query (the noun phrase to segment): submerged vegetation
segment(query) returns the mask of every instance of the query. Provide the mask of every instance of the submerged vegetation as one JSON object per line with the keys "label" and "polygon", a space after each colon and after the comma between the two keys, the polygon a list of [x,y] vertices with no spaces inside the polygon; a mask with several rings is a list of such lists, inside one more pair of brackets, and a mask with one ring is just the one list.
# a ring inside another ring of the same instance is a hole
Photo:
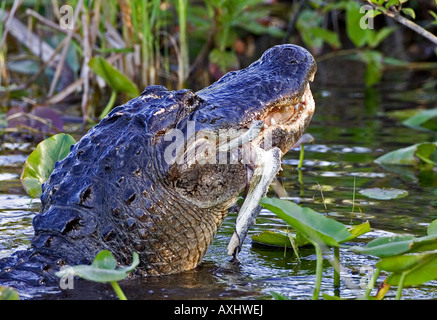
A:
{"label": "submerged vegetation", "polygon": [[[190,87],[196,90],[216,80],[226,72],[246,66],[267,47],[284,42],[298,43],[310,49],[319,62],[338,57],[353,59],[365,66],[363,85],[369,93],[383,81],[385,68],[436,68],[437,1],[402,0],[338,1],[313,1],[213,0],[199,1],[177,0],[162,1],[118,0],[100,1],[71,0],[66,7],[59,1],[22,1],[4,0],[0,7],[0,111],[0,133],[13,138],[24,137],[39,141],[47,137],[27,159],[21,177],[24,189],[32,198],[40,196],[41,185],[48,177],[56,162],[64,157],[76,139],[66,134],[53,134],[65,131],[59,114],[68,115],[84,127],[93,125],[108,113],[112,107],[138,95],[146,85],[162,84],[171,89]],[[274,198],[264,198],[261,204],[282,219],[294,230],[294,234],[269,231],[252,237],[253,243],[262,243],[270,247],[292,248],[299,258],[299,247],[311,245],[315,248],[317,263],[313,299],[319,299],[324,256],[332,250],[335,254],[332,262],[338,282],[340,277],[339,259],[340,249],[376,257],[375,271],[366,288],[363,299],[383,299],[390,286],[396,286],[396,298],[401,299],[403,287],[421,284],[437,278],[437,221],[430,222],[426,236],[400,235],[376,238],[365,245],[355,243],[357,237],[371,230],[368,222],[348,226],[307,207]],[[399,167],[407,167],[424,172],[434,171],[437,160],[436,141],[418,141],[413,145],[393,150],[374,159],[384,169],[405,174]],[[388,115],[402,126],[420,132],[436,132],[437,109],[396,110]],[[408,190],[401,190],[387,184],[381,188],[362,188],[359,193],[371,199],[398,199],[408,195]],[[115,260],[108,258],[108,253],[102,253],[93,265],[107,270],[115,268]],[[16,292],[4,288],[0,293],[0,298],[17,298]],[[371,295],[381,277],[383,282],[376,294]],[[122,278],[105,278],[103,282],[113,282],[126,277],[125,272]],[[274,299],[289,298],[273,292]],[[372,21],[374,28],[364,27],[360,23],[368,24]],[[426,85],[435,89],[436,83],[431,81]],[[298,167],[300,175],[303,161],[301,157]],[[326,300],[336,297],[322,295]]]}

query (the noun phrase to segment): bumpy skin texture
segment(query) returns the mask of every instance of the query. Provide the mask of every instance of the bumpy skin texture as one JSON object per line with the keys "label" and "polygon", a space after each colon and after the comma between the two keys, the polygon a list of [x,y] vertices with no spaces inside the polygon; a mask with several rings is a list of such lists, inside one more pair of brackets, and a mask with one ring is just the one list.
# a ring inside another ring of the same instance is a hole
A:
{"label": "bumpy skin texture", "polygon": [[[19,287],[55,283],[59,280],[53,275],[62,265],[90,264],[100,250],[109,249],[121,265],[129,264],[134,251],[139,253],[141,263],[135,272],[146,275],[157,275],[179,272],[196,267],[200,262],[227,213],[228,208],[234,204],[238,195],[246,188],[251,167],[239,161],[229,164],[170,163],[166,158],[166,151],[174,141],[166,138],[172,129],[179,129],[188,140],[194,133],[247,128],[252,120],[262,118],[268,108],[285,98],[299,100],[316,68],[313,57],[304,49],[291,45],[275,46],[266,52],[262,58],[244,70],[229,73],[212,85],[196,93],[189,90],[169,91],[163,86],[149,86],[140,96],[113,110],[75,145],[65,159],[57,163],[51,176],[43,187],[41,211],[33,220],[35,232],[31,247],[0,261],[0,284]],[[288,143],[274,141],[274,145],[286,149],[299,138],[313,113]],[[195,131],[190,130],[189,122],[195,123]],[[241,154],[237,152],[237,160],[241,160]]]}

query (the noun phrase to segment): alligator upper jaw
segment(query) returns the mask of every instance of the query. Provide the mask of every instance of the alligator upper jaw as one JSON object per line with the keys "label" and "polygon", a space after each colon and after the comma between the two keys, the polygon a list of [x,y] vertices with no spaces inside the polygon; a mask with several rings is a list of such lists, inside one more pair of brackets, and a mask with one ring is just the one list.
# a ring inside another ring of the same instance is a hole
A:
{"label": "alligator upper jaw", "polygon": [[[286,153],[297,141],[303,133],[305,129],[308,125],[311,119],[315,109],[315,103],[310,88],[309,81],[301,97],[297,98],[285,98],[279,99],[271,105],[266,107],[266,111],[256,118],[263,121],[263,126],[259,135],[252,143],[259,146],[263,144],[266,150],[272,147],[279,147],[283,153]],[[280,134],[282,138],[276,141]]]}

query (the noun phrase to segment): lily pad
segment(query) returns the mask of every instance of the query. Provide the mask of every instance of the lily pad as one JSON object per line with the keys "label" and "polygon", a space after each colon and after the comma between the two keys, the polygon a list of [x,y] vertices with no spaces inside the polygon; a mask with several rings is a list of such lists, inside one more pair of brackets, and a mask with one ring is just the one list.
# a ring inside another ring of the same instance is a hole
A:
{"label": "lily pad", "polygon": [[42,184],[48,179],[54,168],[56,162],[61,160],[66,157],[69,152],[71,146],[76,143],[75,139],[70,135],[61,133],[53,136],[39,143],[35,150],[30,154],[24,165],[20,179],[24,190],[33,198],[39,197],[42,192]]}
{"label": "lily pad", "polygon": [[260,234],[256,235],[253,235],[252,238],[253,243],[260,244],[267,246],[281,248],[291,248],[292,246],[291,242],[288,236],[285,234],[273,231],[265,231]]}
{"label": "lily pad", "polygon": [[397,165],[401,165],[416,166],[422,163],[429,164],[434,164],[433,157],[436,150],[437,143],[430,143],[426,142],[424,143],[416,144],[411,146],[395,150],[381,156],[374,161],[379,164]]}
{"label": "lily pad", "polygon": [[421,130],[432,130],[437,131],[437,108],[433,108],[435,109],[432,109],[420,111],[402,122],[405,125],[409,127]]}
{"label": "lily pad", "polygon": [[[269,231],[265,231],[260,234],[251,236],[254,243],[274,248],[293,248],[289,237],[293,236],[295,243],[297,247],[305,246],[311,244],[308,240],[298,234],[295,236],[281,232]],[[348,230],[351,234],[350,238],[346,238],[342,241],[338,242],[341,243],[352,240],[370,231],[370,225],[368,221],[361,224],[352,226]]]}
{"label": "lily pad", "polygon": [[367,189],[363,189],[359,191],[359,193],[365,196],[373,199],[384,200],[397,199],[406,197],[408,195],[408,191],[400,189],[392,188],[369,188]]}

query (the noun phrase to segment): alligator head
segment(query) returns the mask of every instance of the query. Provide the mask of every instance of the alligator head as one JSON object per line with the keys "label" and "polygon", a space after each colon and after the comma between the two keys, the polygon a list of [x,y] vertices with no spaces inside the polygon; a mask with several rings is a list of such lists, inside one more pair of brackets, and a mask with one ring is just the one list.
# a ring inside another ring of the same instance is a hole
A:
{"label": "alligator head", "polygon": [[170,274],[193,268],[199,264],[228,211],[243,190],[249,189],[248,199],[239,214],[249,216],[241,218],[228,249],[228,253],[236,255],[259,209],[257,201],[264,194],[271,180],[280,168],[281,155],[291,148],[303,133],[315,110],[309,84],[317,70],[314,58],[303,48],[292,45],[280,45],[270,49],[257,61],[245,69],[229,73],[210,86],[197,92],[188,90],[170,91],[161,86],[149,86],[140,96],[113,110],[75,145],[65,159],[57,163],[51,177],[44,185],[40,212],[33,220],[35,232],[31,248],[0,261],[0,282],[25,281],[33,285],[57,281],[54,272],[64,265],[91,263],[97,253],[104,249],[110,250],[121,264],[129,264],[134,251],[139,253],[141,262],[136,272],[146,275]]}

